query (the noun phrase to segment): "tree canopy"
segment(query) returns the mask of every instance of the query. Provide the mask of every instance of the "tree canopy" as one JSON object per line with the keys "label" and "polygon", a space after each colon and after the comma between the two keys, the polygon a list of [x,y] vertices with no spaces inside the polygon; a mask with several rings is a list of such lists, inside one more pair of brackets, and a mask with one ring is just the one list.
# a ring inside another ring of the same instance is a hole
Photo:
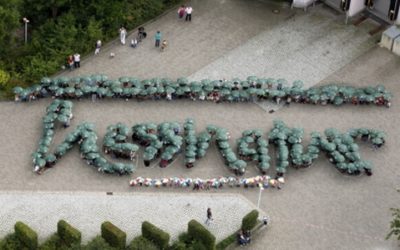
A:
{"label": "tree canopy", "polygon": [[[89,53],[97,40],[108,41],[117,35],[119,27],[123,26],[129,30],[160,14],[179,0],[117,0],[113,1],[101,0],[0,0],[0,69],[10,75],[9,85],[12,89],[13,85],[29,85],[37,82],[41,77],[53,74],[59,70],[65,63],[68,55],[78,52],[82,55]],[[26,17],[30,20],[28,31],[28,44],[24,46],[24,24],[21,17]],[[3,84],[2,90],[6,92],[10,89],[5,89]]]}

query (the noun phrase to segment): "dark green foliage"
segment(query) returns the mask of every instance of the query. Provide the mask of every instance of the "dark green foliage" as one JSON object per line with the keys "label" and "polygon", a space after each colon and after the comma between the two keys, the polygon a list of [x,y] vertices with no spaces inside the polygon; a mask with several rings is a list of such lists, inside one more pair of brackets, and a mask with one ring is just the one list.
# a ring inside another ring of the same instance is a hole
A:
{"label": "dark green foliage", "polygon": [[126,245],[126,233],[121,230],[110,222],[107,221],[101,224],[101,233],[102,237],[106,240],[109,245],[115,248],[120,249],[124,249]]}
{"label": "dark green foliage", "polygon": [[40,245],[38,249],[41,250],[57,250],[61,247],[59,247],[60,243],[60,238],[56,233],[51,236],[41,245]]}
{"label": "dark green foliage", "polygon": [[111,247],[101,236],[97,236],[89,242],[84,246],[83,245],[82,250],[115,250],[116,248]]}
{"label": "dark green foliage", "polygon": [[259,212],[257,210],[253,210],[245,216],[242,220],[242,226],[241,228],[246,231],[248,230],[252,230],[256,225],[258,220]]}
{"label": "dark green foliage", "polygon": [[216,249],[219,250],[223,250],[225,249],[236,241],[236,233],[234,233],[223,240],[216,245]]}
{"label": "dark green foliage", "polygon": [[188,235],[196,241],[200,241],[206,248],[207,249],[215,249],[215,243],[216,239],[214,235],[210,232],[201,224],[195,220],[191,220],[188,224]]}
{"label": "dark green foliage", "polygon": [[169,250],[186,250],[187,248],[186,244],[183,242],[179,241],[175,241],[169,248]]}
{"label": "dark green foliage", "polygon": [[142,236],[138,236],[132,240],[127,249],[130,250],[159,250],[159,248],[151,241]]}
{"label": "dark green foliage", "polygon": [[[94,50],[94,44],[99,39],[106,43],[118,35],[118,29],[123,25],[130,30],[159,15],[168,8],[181,1],[179,0],[134,0],[118,0],[114,1],[104,0],[89,1],[83,0],[59,0],[55,1],[41,0],[0,0],[0,68],[11,75],[10,87],[1,89],[0,91],[9,93],[13,86],[15,81],[22,81],[28,84],[37,83],[41,77],[55,74],[66,62],[66,57],[76,52],[84,55]],[[24,15],[30,20],[28,27],[28,45],[24,46],[23,24],[21,20]]]}
{"label": "dark green foliage", "polygon": [[167,248],[169,243],[170,235],[149,222],[145,221],[142,224],[142,236],[153,242],[161,249],[165,249]]}
{"label": "dark green foliage", "polygon": [[38,247],[38,237],[37,233],[28,226],[25,224],[21,222],[17,222],[14,227],[15,231],[15,234],[20,242],[28,248],[31,249],[37,249]]}
{"label": "dark green foliage", "polygon": [[[388,239],[392,236],[397,237],[397,241],[398,239],[400,242],[400,208],[391,208],[393,217],[393,219],[390,224],[390,229],[391,229],[389,233],[386,237],[386,239]],[[400,192],[400,190],[397,191]]]}
{"label": "dark green foliage", "polygon": [[188,244],[193,240],[187,232],[182,232],[184,233],[179,234],[178,238],[180,242],[182,242],[186,244]]}
{"label": "dark green foliage", "polygon": [[73,227],[65,221],[64,220],[60,220],[57,225],[57,232],[59,236],[65,245],[70,246],[76,244],[80,244],[81,242],[81,232],[75,228]]}
{"label": "dark green foliage", "polygon": [[0,249],[3,250],[17,250],[15,249],[22,250],[28,250],[30,249],[23,245],[17,237],[15,233],[14,234],[10,234],[5,237],[0,243]]}

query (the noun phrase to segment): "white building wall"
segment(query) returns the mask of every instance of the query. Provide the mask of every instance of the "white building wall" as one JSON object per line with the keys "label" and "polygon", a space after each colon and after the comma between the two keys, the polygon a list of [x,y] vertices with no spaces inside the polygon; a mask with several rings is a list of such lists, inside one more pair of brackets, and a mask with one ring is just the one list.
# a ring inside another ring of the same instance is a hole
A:
{"label": "white building wall", "polygon": [[352,17],[356,15],[365,9],[365,0],[351,0],[350,6],[348,11],[347,13],[349,17]]}
{"label": "white building wall", "polygon": [[399,11],[396,22],[397,25],[400,25],[400,9],[399,7]]}

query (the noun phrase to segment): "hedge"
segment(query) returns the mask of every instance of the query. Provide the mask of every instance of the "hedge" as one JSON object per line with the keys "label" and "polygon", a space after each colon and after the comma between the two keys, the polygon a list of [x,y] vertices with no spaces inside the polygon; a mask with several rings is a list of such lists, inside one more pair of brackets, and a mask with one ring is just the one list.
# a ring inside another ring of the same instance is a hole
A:
{"label": "hedge", "polygon": [[201,224],[195,220],[191,220],[188,224],[188,232],[189,236],[196,240],[200,241],[206,248],[207,249],[215,249],[215,245],[216,239],[214,235],[210,232]]}
{"label": "hedge", "polygon": [[30,249],[37,249],[38,247],[38,236],[36,232],[27,225],[19,221],[14,225],[15,233],[20,242],[24,245]]}
{"label": "hedge", "polygon": [[161,249],[166,249],[168,246],[170,238],[170,235],[166,232],[160,229],[154,225],[149,222],[145,221],[142,224],[142,236],[153,242]]}
{"label": "hedge", "polygon": [[28,250],[28,248],[22,244],[18,238],[17,237],[15,233],[11,233],[13,234],[8,234],[5,238],[0,241],[0,249],[5,250],[12,250],[16,249],[21,250]]}
{"label": "hedge", "polygon": [[126,245],[126,233],[121,230],[110,222],[107,221],[101,224],[101,235],[109,245],[118,249],[124,249]]}
{"label": "hedge", "polygon": [[137,236],[139,237],[136,237],[132,240],[127,249],[130,250],[159,250],[159,247],[154,244],[153,242],[146,238],[142,236]]}
{"label": "hedge", "polygon": [[70,246],[74,244],[80,244],[81,242],[81,232],[75,228],[73,227],[65,221],[64,220],[60,220],[57,225],[57,232],[59,236],[63,242],[66,246]]}
{"label": "hedge", "polygon": [[237,234],[235,233],[232,234],[217,244],[216,247],[217,250],[223,250],[225,249],[236,241]]}
{"label": "hedge", "polygon": [[112,247],[100,236],[98,236],[94,238],[84,246],[80,249],[85,250],[114,250],[116,249]]}
{"label": "hedge", "polygon": [[247,230],[251,230],[256,226],[259,214],[260,213],[256,210],[253,210],[247,214],[242,220],[242,224],[241,229],[247,231]]}

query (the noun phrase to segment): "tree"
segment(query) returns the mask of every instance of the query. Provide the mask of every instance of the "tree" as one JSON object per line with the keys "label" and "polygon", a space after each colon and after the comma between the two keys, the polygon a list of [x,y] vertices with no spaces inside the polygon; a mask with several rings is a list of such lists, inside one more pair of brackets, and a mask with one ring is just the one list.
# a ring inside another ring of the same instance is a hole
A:
{"label": "tree", "polygon": [[20,15],[18,11],[18,7],[21,1],[17,0],[0,0],[0,60],[5,60],[8,55],[8,51],[12,50],[10,45],[14,43],[15,37],[15,32],[17,28],[21,25],[20,20]]}
{"label": "tree", "polygon": [[6,72],[0,69],[0,87],[4,87],[8,82],[10,79],[10,75]]}

